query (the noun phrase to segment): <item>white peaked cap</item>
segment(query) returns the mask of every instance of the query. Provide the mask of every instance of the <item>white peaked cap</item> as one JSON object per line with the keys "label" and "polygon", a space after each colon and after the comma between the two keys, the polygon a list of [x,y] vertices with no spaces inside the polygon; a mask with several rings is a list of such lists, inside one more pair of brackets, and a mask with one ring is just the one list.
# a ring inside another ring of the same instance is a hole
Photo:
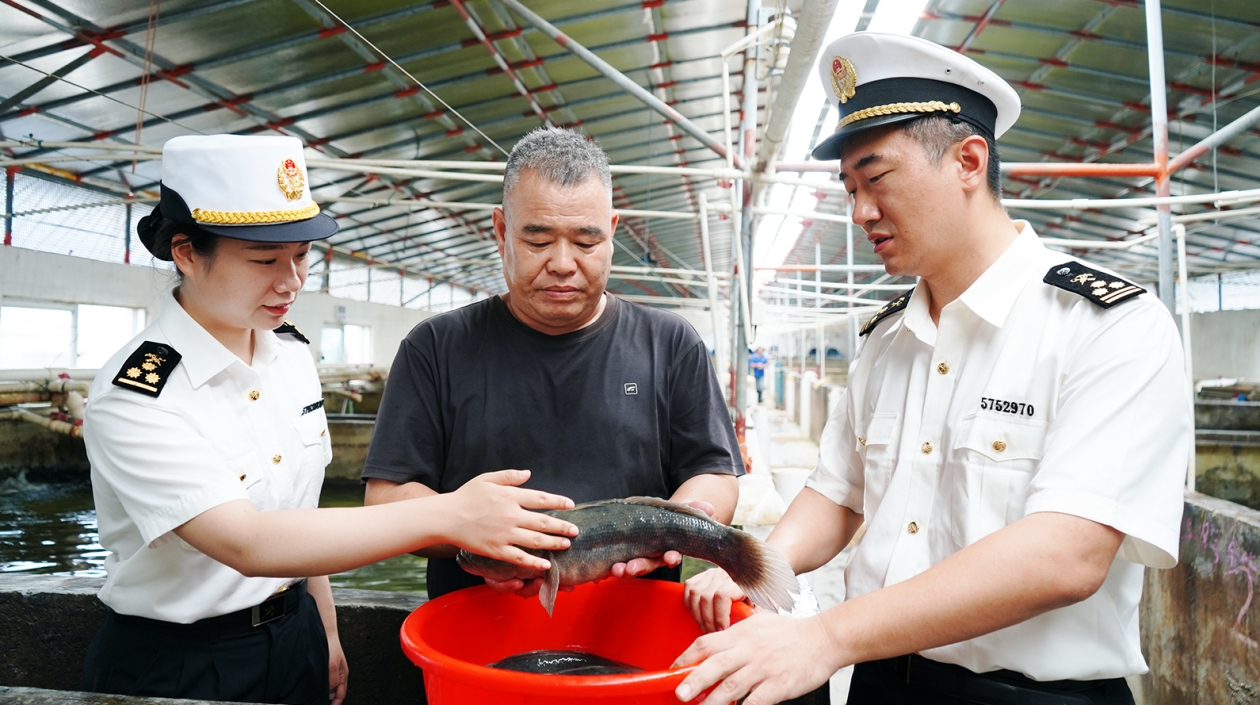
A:
{"label": "white peaked cap", "polygon": [[816,148],[813,155],[817,159],[838,159],[840,143],[844,137],[873,127],[935,114],[970,123],[996,140],[1016,122],[1021,108],[1019,96],[1009,84],[994,72],[962,54],[922,38],[859,31],[840,38],[825,48],[819,58],[818,75],[828,99],[841,117],[835,133]]}

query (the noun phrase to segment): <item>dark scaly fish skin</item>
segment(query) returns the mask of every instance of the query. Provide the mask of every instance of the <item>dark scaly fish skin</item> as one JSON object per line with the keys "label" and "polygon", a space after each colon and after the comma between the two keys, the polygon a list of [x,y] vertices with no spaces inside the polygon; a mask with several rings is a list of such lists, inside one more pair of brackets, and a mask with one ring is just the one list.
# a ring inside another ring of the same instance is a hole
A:
{"label": "dark scaly fish skin", "polygon": [[644,672],[642,668],[609,659],[592,653],[576,650],[539,650],[509,656],[496,662],[487,665],[491,668],[528,673],[563,675],[606,675],[635,673]]}
{"label": "dark scaly fish skin", "polygon": [[466,571],[497,581],[544,577],[540,600],[550,615],[558,588],[592,581],[604,574],[614,564],[635,558],[659,556],[670,550],[711,562],[725,570],[757,606],[774,610],[792,608],[798,585],[789,565],[773,548],[748,534],[716,522],[701,511],[685,505],[649,497],[633,497],[582,504],[570,510],[554,510],[547,513],[577,525],[580,531],[566,551],[529,551],[550,561],[552,566],[548,571],[540,572],[462,551],[458,555],[458,562]]}

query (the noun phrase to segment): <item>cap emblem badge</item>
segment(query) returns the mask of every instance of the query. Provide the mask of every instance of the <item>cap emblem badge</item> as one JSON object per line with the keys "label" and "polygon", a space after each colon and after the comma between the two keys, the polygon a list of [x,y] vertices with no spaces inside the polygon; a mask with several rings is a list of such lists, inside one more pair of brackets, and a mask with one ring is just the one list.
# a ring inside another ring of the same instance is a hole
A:
{"label": "cap emblem badge", "polygon": [[277,184],[288,200],[297,200],[301,198],[305,185],[304,175],[293,159],[284,159],[277,171]]}
{"label": "cap emblem badge", "polygon": [[857,77],[853,64],[846,58],[837,56],[833,58],[831,68],[832,88],[842,104],[854,97]]}

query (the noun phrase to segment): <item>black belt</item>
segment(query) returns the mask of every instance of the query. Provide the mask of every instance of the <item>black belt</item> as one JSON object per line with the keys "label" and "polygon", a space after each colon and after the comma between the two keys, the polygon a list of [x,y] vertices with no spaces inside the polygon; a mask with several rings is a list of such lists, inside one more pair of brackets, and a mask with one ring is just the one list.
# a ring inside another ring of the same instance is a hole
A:
{"label": "black belt", "polygon": [[218,616],[206,618],[189,624],[179,624],[130,615],[115,614],[118,620],[124,623],[135,623],[161,628],[176,628],[186,630],[215,630],[219,632],[248,630],[275,621],[296,610],[307,593],[307,580],[303,580],[288,586],[257,605],[230,613]]}
{"label": "black belt", "polygon": [[965,698],[970,697],[985,703],[1010,703],[1014,705],[1090,705],[1095,701],[1083,693],[1104,688],[1113,680],[1077,680],[1037,681],[1007,669],[979,674],[961,666],[934,661],[916,654],[871,662],[867,664],[900,681],[928,689]]}

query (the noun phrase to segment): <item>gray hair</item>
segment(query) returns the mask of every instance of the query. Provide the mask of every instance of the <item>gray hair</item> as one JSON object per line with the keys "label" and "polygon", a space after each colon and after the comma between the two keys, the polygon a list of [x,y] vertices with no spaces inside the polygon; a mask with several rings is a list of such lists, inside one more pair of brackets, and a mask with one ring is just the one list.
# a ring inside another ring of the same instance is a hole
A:
{"label": "gray hair", "polygon": [[506,165],[503,184],[504,201],[520,179],[523,170],[534,170],[549,181],[560,186],[577,186],[593,176],[597,176],[611,197],[611,178],[607,155],[596,142],[575,131],[554,127],[544,127],[532,130],[517,142],[513,148]]}

